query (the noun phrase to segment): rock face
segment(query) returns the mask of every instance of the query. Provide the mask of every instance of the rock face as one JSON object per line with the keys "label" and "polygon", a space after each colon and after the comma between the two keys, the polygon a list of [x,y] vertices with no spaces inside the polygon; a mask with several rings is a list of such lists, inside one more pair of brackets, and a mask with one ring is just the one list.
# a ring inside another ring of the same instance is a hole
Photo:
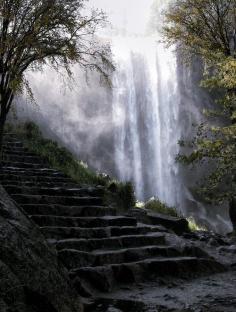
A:
{"label": "rock face", "polygon": [[78,312],[83,311],[77,294],[72,288],[66,271],[57,259],[56,252],[50,248],[38,228],[9,197],[0,184],[0,312],[6,312],[10,311],[25,312]]}
{"label": "rock face", "polygon": [[182,218],[175,217],[163,215],[149,210],[143,209],[132,209],[129,214],[135,216],[139,221],[147,224],[158,225],[164,226],[165,228],[170,230],[177,234],[178,235],[189,232],[188,222],[186,219]]}

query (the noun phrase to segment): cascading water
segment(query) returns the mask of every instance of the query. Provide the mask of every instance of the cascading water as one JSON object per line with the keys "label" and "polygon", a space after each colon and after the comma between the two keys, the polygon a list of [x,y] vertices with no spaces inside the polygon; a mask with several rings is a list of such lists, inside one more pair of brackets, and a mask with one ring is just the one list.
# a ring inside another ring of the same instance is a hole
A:
{"label": "cascading water", "polygon": [[135,185],[136,193],[139,199],[146,199],[152,196],[156,196],[161,200],[166,202],[171,205],[175,205],[179,203],[178,194],[180,194],[178,188],[180,184],[176,182],[178,174],[178,166],[175,162],[175,156],[178,151],[178,147],[177,143],[180,133],[177,126],[179,105],[179,92],[177,80],[177,66],[175,54],[171,51],[164,48],[163,44],[157,41],[157,37],[131,37],[119,37],[113,38],[114,54],[118,65],[114,80],[113,103],[113,115],[115,127],[115,164],[119,178],[123,180],[132,180]]}
{"label": "cascading water", "polygon": [[135,184],[137,195],[143,197],[142,159],[141,143],[139,133],[138,111],[138,107],[136,102],[137,96],[134,68],[132,60],[133,56],[130,50],[130,54],[126,55],[124,60],[118,60],[119,68],[114,78],[113,109],[114,123],[117,127],[114,135],[115,139],[114,143],[115,147],[115,161],[118,171],[119,178],[123,180],[130,180],[132,178]]}

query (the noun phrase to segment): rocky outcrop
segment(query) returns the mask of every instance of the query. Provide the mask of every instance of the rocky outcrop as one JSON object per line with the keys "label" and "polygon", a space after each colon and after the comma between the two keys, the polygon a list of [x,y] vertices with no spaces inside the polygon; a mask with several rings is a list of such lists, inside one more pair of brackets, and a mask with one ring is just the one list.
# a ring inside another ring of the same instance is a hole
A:
{"label": "rocky outcrop", "polygon": [[158,213],[156,213],[150,210],[146,209],[134,209],[130,210],[129,215],[135,216],[139,221],[140,222],[147,224],[156,225],[160,225],[178,235],[180,235],[184,233],[188,233],[189,231],[188,221],[186,219],[177,217],[169,216]]}
{"label": "rocky outcrop", "polygon": [[0,312],[6,312],[10,311],[25,312],[83,312],[79,297],[72,287],[67,272],[57,259],[56,251],[49,247],[44,237],[38,228],[25,214],[9,197],[0,184]]}

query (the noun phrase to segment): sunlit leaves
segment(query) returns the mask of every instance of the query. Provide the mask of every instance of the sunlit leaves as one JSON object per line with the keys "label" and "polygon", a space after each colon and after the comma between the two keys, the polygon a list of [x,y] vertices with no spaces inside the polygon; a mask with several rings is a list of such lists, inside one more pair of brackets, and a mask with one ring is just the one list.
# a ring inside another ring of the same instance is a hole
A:
{"label": "sunlit leaves", "polygon": [[204,53],[209,54],[211,51],[214,58],[214,53],[221,52],[224,54],[230,54],[232,37],[234,33],[236,20],[235,17],[235,1],[231,0],[202,0],[198,1],[188,0],[176,0],[172,4],[166,15],[166,21],[164,30],[169,42],[178,41],[184,53],[188,52],[192,52],[204,55]]}
{"label": "sunlit leaves", "polygon": [[[169,9],[166,15],[166,23],[164,31],[168,44],[176,44],[183,56],[191,58],[192,55],[199,55],[203,61],[205,70],[203,80],[201,85],[212,90],[216,90],[221,95],[217,102],[216,110],[205,110],[204,115],[211,121],[199,126],[196,135],[191,142],[181,141],[181,147],[187,147],[192,149],[188,154],[181,154],[177,156],[177,160],[188,165],[202,164],[207,163],[212,169],[211,173],[206,177],[199,191],[207,201],[218,203],[236,196],[236,81],[236,2],[232,0],[176,0]],[[215,117],[215,127],[212,123]]]}

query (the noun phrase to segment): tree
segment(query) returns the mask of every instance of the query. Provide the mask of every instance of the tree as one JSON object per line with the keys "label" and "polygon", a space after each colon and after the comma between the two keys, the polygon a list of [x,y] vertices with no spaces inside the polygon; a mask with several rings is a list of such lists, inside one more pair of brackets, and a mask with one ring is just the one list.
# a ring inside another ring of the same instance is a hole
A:
{"label": "tree", "polygon": [[30,92],[29,86],[25,76],[26,70],[42,70],[43,64],[49,64],[57,70],[64,68],[70,77],[72,74],[70,68],[73,64],[77,63],[86,70],[97,70],[107,82],[109,79],[109,74],[114,68],[110,56],[111,54],[109,45],[100,43],[96,38],[96,31],[98,27],[102,27],[106,21],[106,17],[102,11],[92,10],[88,13],[85,7],[86,0],[0,0],[0,110],[0,152],[2,155],[2,144],[4,127],[9,110],[17,93],[21,93],[25,87]]}
{"label": "tree", "polygon": [[[205,112],[208,122],[204,123],[199,126],[197,134],[191,142],[182,141],[182,145],[187,146],[191,146],[192,150],[189,154],[178,155],[177,159],[182,162],[189,165],[203,163],[207,162],[210,166],[211,170],[204,182],[200,187],[199,191],[209,203],[219,204],[225,201],[229,202],[231,220],[235,230],[236,228],[236,208],[235,204],[236,190],[236,2],[232,0],[176,0],[168,9],[165,15],[167,24],[164,29],[164,33],[168,44],[175,44],[185,58],[190,59],[192,55],[198,55],[202,60],[205,68],[202,85],[208,88],[217,90],[220,95],[215,110]],[[212,118],[215,118],[215,123],[212,122]]]}

